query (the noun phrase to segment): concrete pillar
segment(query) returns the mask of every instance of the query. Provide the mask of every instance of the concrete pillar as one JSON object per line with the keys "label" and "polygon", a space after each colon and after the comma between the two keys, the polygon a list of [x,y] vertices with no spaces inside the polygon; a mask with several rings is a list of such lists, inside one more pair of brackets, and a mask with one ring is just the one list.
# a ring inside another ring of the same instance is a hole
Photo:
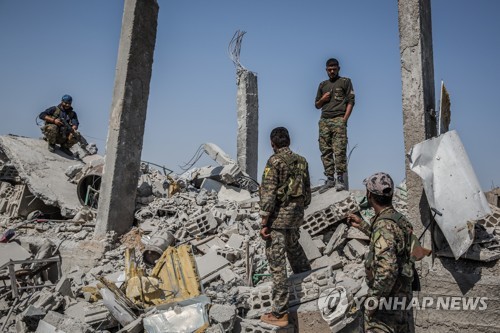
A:
{"label": "concrete pillar", "polygon": [[257,77],[254,73],[245,69],[237,69],[237,84],[238,88],[237,95],[238,123],[237,148],[237,160],[239,167],[252,178],[257,180],[258,148],[258,100]]}
{"label": "concrete pillar", "polygon": [[105,164],[99,196],[99,202],[95,237],[103,236],[107,231],[114,231],[119,235],[128,231],[133,223],[135,204],[136,190],[138,182],[144,131],[156,35],[159,5],[156,0],[125,0],[124,10],[118,55],[114,89],[106,148]]}
{"label": "concrete pillar", "polygon": [[[402,97],[403,119],[405,151],[407,152],[416,144],[436,135],[437,130],[435,114],[435,95],[432,40],[431,13],[430,0],[398,0],[400,45],[402,81]],[[414,226],[416,235],[420,236],[424,228],[430,221],[431,215],[420,178],[416,174],[409,170],[409,164],[406,160],[406,183],[408,191],[408,217]],[[425,238],[430,240],[430,236]],[[426,242],[427,246],[431,245]]]}

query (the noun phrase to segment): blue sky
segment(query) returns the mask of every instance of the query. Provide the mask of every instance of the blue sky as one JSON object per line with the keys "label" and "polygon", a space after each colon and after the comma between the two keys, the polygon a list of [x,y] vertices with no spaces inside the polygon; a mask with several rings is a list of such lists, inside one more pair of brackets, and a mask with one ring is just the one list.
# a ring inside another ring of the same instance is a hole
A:
{"label": "blue sky", "polygon": [[[164,165],[178,173],[181,165],[193,156],[200,144],[213,141],[236,160],[236,71],[228,55],[228,43],[236,30],[246,31],[241,50],[241,64],[258,75],[259,105],[259,177],[270,154],[269,133],[275,126],[286,126],[292,135],[292,149],[309,159],[313,184],[320,184],[324,178],[317,141],[319,113],[313,106],[318,83],[326,78],[325,60],[334,56],[341,62],[341,75],[352,78],[357,100],[348,128],[350,148],[356,145],[349,166],[351,188],[362,188],[361,179],[377,171],[387,171],[397,183],[404,179],[404,151],[402,125],[400,65],[397,0],[309,1],[205,1],[160,1],[157,37],[142,157],[148,161]],[[58,103],[63,94],[71,94],[81,122],[80,131],[98,146],[104,155],[124,1],[112,0],[4,1],[0,3],[0,136],[9,133],[32,137],[41,137],[35,119],[39,112]],[[437,99],[441,80],[445,81],[452,100],[451,129],[458,130],[483,189],[500,186],[500,155],[499,144],[500,108],[497,99],[500,89],[500,2],[495,0],[434,0],[432,6],[435,83]],[[211,164],[210,158],[201,158],[197,166]]]}

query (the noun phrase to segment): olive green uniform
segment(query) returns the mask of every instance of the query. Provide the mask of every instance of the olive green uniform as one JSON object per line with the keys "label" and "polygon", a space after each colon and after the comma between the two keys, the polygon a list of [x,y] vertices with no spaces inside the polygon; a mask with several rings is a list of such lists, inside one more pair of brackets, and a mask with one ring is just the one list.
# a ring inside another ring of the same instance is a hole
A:
{"label": "olive green uniform", "polygon": [[319,101],[325,93],[330,92],[331,96],[330,101],[324,104],[321,109],[321,117],[319,121],[319,146],[325,175],[329,177],[334,177],[335,172],[342,174],[347,171],[347,160],[346,153],[348,140],[347,137],[347,125],[343,118],[346,112],[347,104],[355,105],[355,96],[352,84],[350,78],[341,77],[337,76],[335,79],[327,80],[320,83],[318,89],[315,102]]}

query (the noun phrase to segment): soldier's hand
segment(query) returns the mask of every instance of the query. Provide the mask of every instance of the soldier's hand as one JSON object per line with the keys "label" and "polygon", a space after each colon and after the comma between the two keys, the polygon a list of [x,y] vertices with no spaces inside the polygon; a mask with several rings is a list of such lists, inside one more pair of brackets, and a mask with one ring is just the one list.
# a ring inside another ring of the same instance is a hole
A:
{"label": "soldier's hand", "polygon": [[324,102],[328,102],[330,100],[331,94],[330,92],[326,92],[326,94],[325,92],[321,98],[322,101]]}
{"label": "soldier's hand", "polygon": [[361,218],[357,215],[352,213],[350,213],[347,218],[347,220],[351,225],[352,226],[359,229],[362,223],[362,222]]}
{"label": "soldier's hand", "polygon": [[62,126],[63,124],[61,120],[57,118],[57,119],[54,120],[54,124],[58,126]]}
{"label": "soldier's hand", "polygon": [[262,227],[260,231],[260,235],[262,239],[267,240],[271,238],[270,230],[269,227]]}

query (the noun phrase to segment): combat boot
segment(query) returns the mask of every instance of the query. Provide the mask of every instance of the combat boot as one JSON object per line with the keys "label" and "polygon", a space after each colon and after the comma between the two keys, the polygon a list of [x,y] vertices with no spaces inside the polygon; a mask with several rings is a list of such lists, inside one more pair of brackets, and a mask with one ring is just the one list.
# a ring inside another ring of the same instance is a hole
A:
{"label": "combat boot", "polygon": [[344,183],[343,175],[338,175],[335,187],[337,191],[341,191],[346,189],[345,182]]}
{"label": "combat boot", "polygon": [[49,152],[54,153],[55,151],[55,146],[56,148],[55,144],[48,143],[48,148]]}
{"label": "combat boot", "polygon": [[328,177],[324,184],[319,190],[319,192],[320,194],[325,192],[329,189],[335,187],[335,178],[333,177]]}
{"label": "combat boot", "polygon": [[63,145],[61,145],[61,149],[60,150],[67,155],[71,157],[73,157],[74,156],[70,149],[67,147]]}
{"label": "combat boot", "polygon": [[284,327],[288,325],[289,323],[288,313],[286,313],[280,316],[275,314],[272,312],[268,313],[266,313],[261,316],[260,319],[263,322],[272,325],[280,327]]}

